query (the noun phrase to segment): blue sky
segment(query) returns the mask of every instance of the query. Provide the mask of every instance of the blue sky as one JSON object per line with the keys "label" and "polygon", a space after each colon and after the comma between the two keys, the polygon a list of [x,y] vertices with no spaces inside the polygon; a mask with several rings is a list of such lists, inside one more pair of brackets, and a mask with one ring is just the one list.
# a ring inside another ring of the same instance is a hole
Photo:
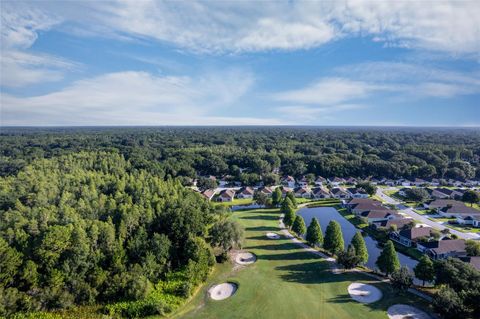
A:
{"label": "blue sky", "polygon": [[480,1],[368,1],[306,2],[295,1],[275,2],[192,2],[143,1],[63,1],[1,2],[1,125],[401,125],[424,126],[480,126]]}

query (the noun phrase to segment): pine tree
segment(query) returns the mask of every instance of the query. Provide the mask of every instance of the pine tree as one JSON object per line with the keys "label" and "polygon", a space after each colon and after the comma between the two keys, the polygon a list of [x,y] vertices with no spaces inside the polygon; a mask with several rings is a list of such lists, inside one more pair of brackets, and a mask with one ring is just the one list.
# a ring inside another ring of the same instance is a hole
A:
{"label": "pine tree", "polygon": [[317,245],[319,246],[323,244],[323,234],[321,228],[317,219],[316,218],[312,218],[312,220],[310,224],[307,229],[306,239],[308,243],[312,246],[316,246]]}
{"label": "pine tree", "polygon": [[288,193],[287,191],[286,198],[289,198],[291,202],[292,203],[294,208],[297,208],[297,204],[295,196],[293,192],[289,191]]}
{"label": "pine tree", "polygon": [[428,256],[424,255],[420,258],[420,259],[418,264],[415,266],[414,270],[415,276],[419,279],[423,281],[423,286],[425,285],[425,281],[433,281],[435,277],[435,275],[434,266],[432,261]]}
{"label": "pine tree", "polygon": [[298,236],[302,236],[305,234],[306,230],[306,226],[303,218],[302,217],[302,216],[297,215],[294,222],[292,227],[292,231],[296,233]]}
{"label": "pine tree", "polygon": [[344,250],[344,241],[342,232],[340,224],[337,221],[331,220],[327,227],[323,247],[332,254],[335,255],[339,253]]}
{"label": "pine tree", "polygon": [[284,215],[283,220],[285,225],[288,227],[292,226],[295,220],[295,209],[292,204],[290,198],[286,197],[283,202],[280,210],[283,215]]}
{"label": "pine tree", "polygon": [[400,268],[400,263],[394,246],[392,241],[388,240],[383,250],[377,260],[376,264],[380,270],[380,271],[384,272],[387,276]]}
{"label": "pine tree", "polygon": [[338,254],[338,257],[337,262],[342,265],[345,269],[351,269],[357,266],[360,262],[360,257],[356,255],[355,249],[352,244],[350,244],[347,249],[347,251],[343,251]]}
{"label": "pine tree", "polygon": [[282,197],[282,193],[279,187],[276,187],[272,194],[272,205],[276,207],[277,206],[280,204]]}
{"label": "pine tree", "polygon": [[365,264],[368,260],[369,254],[368,256],[368,251],[366,246],[365,241],[360,231],[357,231],[353,238],[352,237],[351,245],[354,247],[356,255],[360,258],[360,262]]}

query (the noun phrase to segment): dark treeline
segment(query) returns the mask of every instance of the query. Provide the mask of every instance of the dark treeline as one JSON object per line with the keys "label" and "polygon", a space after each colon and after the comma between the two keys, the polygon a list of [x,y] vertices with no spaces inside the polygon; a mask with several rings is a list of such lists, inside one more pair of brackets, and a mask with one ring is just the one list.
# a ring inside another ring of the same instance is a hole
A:
{"label": "dark treeline", "polygon": [[89,150],[117,151],[133,164],[134,168],[147,170],[160,177],[182,177],[183,182],[200,174],[220,176],[226,174],[234,176],[246,183],[253,183],[262,180],[272,183],[277,179],[271,173],[274,168],[280,168],[281,173],[296,176],[310,173],[327,177],[338,176],[405,178],[443,178],[462,179],[480,177],[480,131],[473,129],[364,128],[264,127],[208,127],[173,127],[164,128],[4,128],[0,137],[1,146],[0,175],[12,175],[35,158],[52,157],[67,153]]}
{"label": "dark treeline", "polygon": [[190,295],[195,286],[206,278],[215,261],[212,249],[208,244],[208,228],[218,218],[210,204],[194,192],[184,187],[176,180],[165,180],[146,171],[135,168],[121,154],[100,152],[81,152],[58,156],[51,159],[36,159],[12,176],[0,177],[0,317],[20,311],[28,312],[49,309],[61,309],[81,305],[110,304],[103,309],[116,317],[120,315],[131,317],[166,313]]}

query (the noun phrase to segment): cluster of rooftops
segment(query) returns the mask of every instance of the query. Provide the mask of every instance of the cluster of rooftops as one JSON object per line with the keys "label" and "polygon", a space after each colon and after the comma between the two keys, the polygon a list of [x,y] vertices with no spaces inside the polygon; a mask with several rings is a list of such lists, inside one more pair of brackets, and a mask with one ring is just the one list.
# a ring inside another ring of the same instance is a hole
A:
{"label": "cluster of rooftops", "polygon": [[[447,257],[459,258],[470,263],[475,267],[480,270],[480,257],[468,257],[465,247],[465,240],[461,239],[452,239],[448,236],[444,236],[440,233],[427,225],[415,225],[412,218],[405,216],[397,211],[385,206],[381,202],[368,198],[366,199],[356,198],[342,203],[350,212],[361,218],[365,218],[368,223],[374,228],[378,230],[382,229],[387,231],[390,239],[406,247],[413,247],[435,260],[449,258]],[[440,210],[447,207],[457,201],[434,200],[430,205]],[[458,202],[460,205],[464,203]]]}

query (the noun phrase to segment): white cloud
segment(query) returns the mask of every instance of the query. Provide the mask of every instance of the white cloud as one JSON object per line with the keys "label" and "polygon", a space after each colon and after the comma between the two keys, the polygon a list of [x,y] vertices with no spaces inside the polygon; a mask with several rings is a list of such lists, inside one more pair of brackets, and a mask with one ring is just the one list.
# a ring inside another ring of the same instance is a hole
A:
{"label": "white cloud", "polygon": [[78,67],[78,65],[56,56],[29,52],[25,50],[31,47],[38,37],[38,32],[48,30],[52,27],[60,22],[59,18],[52,16],[37,8],[32,8],[21,2],[19,3],[2,2],[1,23],[2,27],[0,33],[1,45],[2,49],[0,67],[0,85],[7,87],[21,87],[27,85],[43,82],[48,82],[61,80],[64,75],[64,71]]}
{"label": "white cloud", "polygon": [[145,0],[141,1],[119,1],[98,2],[64,2],[60,5],[56,3],[40,2],[34,4],[45,8],[66,20],[76,23],[76,30],[86,35],[98,34],[122,38],[131,37],[164,41],[189,50],[205,52],[252,52],[276,49],[285,50],[305,49],[319,46],[333,40],[348,36],[371,36],[374,41],[385,42],[386,46],[398,46],[442,51],[451,54],[470,54],[477,55],[480,50],[480,24],[477,19],[480,9],[480,1],[356,1],[315,2],[311,1],[288,1],[276,2],[164,1]]}
{"label": "white cloud", "polygon": [[336,104],[338,105],[322,106],[307,106],[303,105],[293,106],[286,106],[278,107],[276,110],[285,117],[291,120],[292,119],[304,123],[317,123],[321,120],[329,120],[334,119],[334,114],[340,112],[367,108],[367,105],[357,104]]}
{"label": "white cloud", "polygon": [[283,102],[303,104],[328,105],[336,104],[355,99],[362,99],[372,92],[383,88],[378,85],[374,85],[364,82],[358,81],[354,81],[344,78],[323,78],[318,81],[304,88],[277,93],[272,96],[274,100]]}
{"label": "white cloud", "polygon": [[62,90],[44,95],[28,97],[17,97],[6,94],[1,95],[2,113],[2,125],[127,125],[152,125],[211,124],[217,125],[236,124],[261,124],[278,123],[275,119],[232,118],[222,115],[228,113],[228,109],[249,90],[255,80],[250,73],[235,69],[215,74],[208,74],[199,78],[183,77],[158,77],[145,72],[125,72],[111,73],[89,79],[78,81]]}

